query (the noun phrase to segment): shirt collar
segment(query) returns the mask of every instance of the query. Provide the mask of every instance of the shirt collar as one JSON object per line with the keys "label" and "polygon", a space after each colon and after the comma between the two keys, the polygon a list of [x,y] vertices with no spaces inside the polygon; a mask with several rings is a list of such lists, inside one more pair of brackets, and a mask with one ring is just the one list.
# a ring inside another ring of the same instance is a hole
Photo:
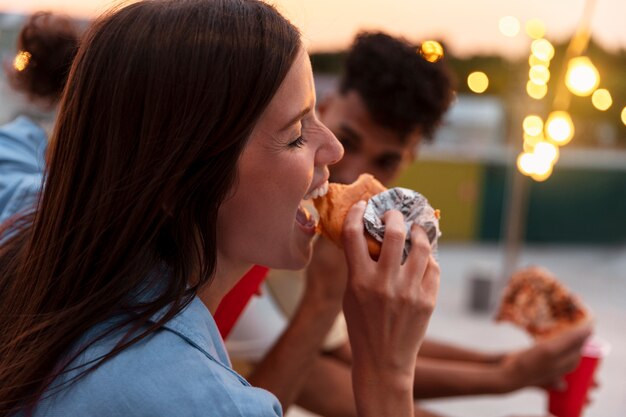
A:
{"label": "shirt collar", "polygon": [[[175,333],[180,336],[191,344],[213,357],[227,367],[231,367],[230,361],[215,321],[210,312],[201,300],[195,295],[191,302],[180,312],[174,317],[163,325],[164,328]],[[165,314],[167,307],[151,317],[151,321],[156,322]]]}

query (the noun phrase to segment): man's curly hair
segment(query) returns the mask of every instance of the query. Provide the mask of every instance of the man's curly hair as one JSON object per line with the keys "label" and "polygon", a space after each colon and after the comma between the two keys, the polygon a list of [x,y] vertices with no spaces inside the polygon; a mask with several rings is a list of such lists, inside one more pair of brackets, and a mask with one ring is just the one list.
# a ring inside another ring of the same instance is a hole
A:
{"label": "man's curly hair", "polygon": [[340,91],[343,95],[350,91],[355,91],[361,96],[375,121],[385,127],[397,132],[403,138],[415,128],[419,128],[424,138],[431,139],[442,118],[453,98],[453,81],[450,71],[443,61],[432,63],[425,60],[419,53],[419,49],[403,39],[395,38],[383,33],[360,32],[357,36],[352,46],[348,52],[340,84]]}

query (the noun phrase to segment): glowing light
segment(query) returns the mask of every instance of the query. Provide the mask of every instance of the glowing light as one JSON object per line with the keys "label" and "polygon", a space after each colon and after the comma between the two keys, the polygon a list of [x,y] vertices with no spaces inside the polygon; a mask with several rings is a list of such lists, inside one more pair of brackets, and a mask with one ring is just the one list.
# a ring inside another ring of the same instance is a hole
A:
{"label": "glowing light", "polygon": [[546,60],[543,60],[539,58],[533,54],[530,54],[528,62],[529,62],[529,66],[532,67],[536,65],[542,65],[546,67],[549,67],[550,61]]}
{"label": "glowing light", "polygon": [[430,40],[422,43],[419,51],[422,56],[428,61],[432,63],[436,62],[443,58],[444,54],[444,51],[442,46],[439,42]]}
{"label": "glowing light", "polygon": [[552,171],[552,164],[547,160],[543,160],[539,158],[535,155],[535,157],[534,162],[535,162],[533,174],[537,175],[542,176]]}
{"label": "glowing light", "polygon": [[501,33],[505,36],[510,37],[515,37],[519,33],[520,27],[520,23],[518,19],[512,16],[506,16],[501,18],[499,22],[499,29]]}
{"label": "glowing light", "polygon": [[529,37],[533,39],[540,39],[545,35],[546,29],[544,24],[541,20],[537,19],[532,19],[527,21],[525,26],[525,30]]}
{"label": "glowing light", "polygon": [[548,139],[560,146],[562,146],[570,142],[574,135],[574,126],[571,118],[567,112],[563,111],[554,111],[549,115],[545,125],[545,129]]}
{"label": "glowing light", "polygon": [[549,61],[553,58],[555,50],[551,43],[545,39],[537,39],[532,42],[531,46],[531,50],[533,54],[538,58],[544,61]]}
{"label": "glowing light", "polygon": [[526,133],[525,132],[523,136],[524,140],[524,143],[528,144],[530,147],[534,148],[534,146],[541,142],[545,140],[545,138],[543,134],[543,132],[542,131],[539,135],[533,136]]}
{"label": "glowing light", "polygon": [[621,119],[623,124],[626,125],[626,107],[624,107],[621,112]]}
{"label": "glowing light", "polygon": [[24,70],[28,65],[30,61],[31,57],[30,53],[26,51],[21,51],[16,54],[16,55],[13,62],[13,66],[16,71],[20,72]]}
{"label": "glowing light", "polygon": [[535,115],[528,115],[523,121],[523,129],[526,134],[530,136],[537,136],[541,134],[543,130],[543,121],[539,116]]}
{"label": "glowing light", "polygon": [[598,110],[605,111],[609,109],[612,105],[613,101],[611,95],[609,91],[605,89],[598,89],[593,93],[592,98],[592,103]]}
{"label": "glowing light", "polygon": [[532,179],[538,182],[542,182],[548,179],[551,175],[553,171],[553,167],[548,165],[545,169],[539,172],[536,172],[530,175]]}
{"label": "glowing light", "polygon": [[532,82],[539,85],[546,85],[550,78],[550,72],[548,68],[542,65],[537,65],[530,68],[529,73],[529,77]]}
{"label": "glowing light", "polygon": [[552,165],[558,160],[559,156],[559,151],[558,147],[546,141],[538,142],[534,147],[533,153],[541,160],[546,161],[551,165]]}
{"label": "glowing light", "polygon": [[535,151],[531,154],[532,156],[532,165],[530,175],[534,180],[538,181],[542,181],[546,179],[551,175],[553,167],[553,161],[547,158],[542,155],[537,155],[537,147],[535,147]]}
{"label": "glowing light", "polygon": [[545,180],[551,174],[553,165],[550,161],[537,155],[536,153],[522,152],[517,159],[517,165],[518,169],[522,174],[533,177],[536,176],[540,178],[546,175]]}
{"label": "glowing light", "polygon": [[524,152],[519,155],[517,159],[517,166],[520,172],[525,175],[529,175],[534,172],[535,166],[534,160],[535,158],[533,154]]}
{"label": "glowing light", "polygon": [[524,153],[533,153],[534,149],[534,145],[533,145],[528,142],[524,141],[523,144],[523,149]]}
{"label": "glowing light", "polygon": [[548,88],[546,84],[536,84],[532,81],[528,81],[526,87],[527,94],[532,98],[539,100],[545,97],[546,93],[547,95]]}
{"label": "glowing light", "polygon": [[565,81],[568,88],[573,94],[580,96],[589,96],[598,86],[600,82],[600,78],[599,73],[588,57],[581,56],[574,58],[569,61]]}
{"label": "glowing light", "polygon": [[478,71],[470,73],[467,79],[468,86],[470,89],[472,91],[479,94],[485,92],[487,89],[489,84],[489,80],[487,76],[484,72]]}

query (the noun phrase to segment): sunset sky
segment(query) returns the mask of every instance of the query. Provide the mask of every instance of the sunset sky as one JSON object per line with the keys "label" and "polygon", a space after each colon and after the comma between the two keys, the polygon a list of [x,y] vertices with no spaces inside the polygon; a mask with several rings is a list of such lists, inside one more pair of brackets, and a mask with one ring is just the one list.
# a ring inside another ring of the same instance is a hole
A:
{"label": "sunset sky", "polygon": [[[311,50],[337,49],[344,47],[359,29],[381,29],[416,41],[431,38],[443,39],[454,52],[464,55],[488,52],[497,52],[512,56],[520,56],[527,53],[529,41],[522,31],[514,38],[506,38],[498,31],[498,23],[501,17],[510,15],[518,18],[522,24],[532,18],[538,18],[545,22],[548,30],[547,38],[556,42],[567,38],[573,33],[583,12],[584,0],[378,0],[276,0],[272,2],[303,31],[305,39]],[[626,13],[626,0],[597,0],[592,22],[593,37],[609,49],[626,49],[626,29],[623,24]],[[46,9],[92,18],[118,1],[111,0],[0,0],[0,11],[27,12]]]}

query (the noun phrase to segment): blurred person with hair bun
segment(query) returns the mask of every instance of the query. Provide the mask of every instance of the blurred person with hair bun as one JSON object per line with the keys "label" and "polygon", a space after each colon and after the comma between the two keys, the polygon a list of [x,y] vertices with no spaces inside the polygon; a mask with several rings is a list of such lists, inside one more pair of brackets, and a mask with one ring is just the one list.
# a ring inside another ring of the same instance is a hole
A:
{"label": "blurred person with hair bun", "polygon": [[31,108],[23,112],[10,122],[0,127],[0,223],[23,209],[32,207],[41,187],[44,168],[44,157],[47,146],[47,138],[51,132],[55,114],[79,43],[79,30],[75,23],[68,17],[47,12],[37,12],[27,19],[18,36],[16,57],[13,63],[5,63],[5,70],[10,86],[27,98]]}
{"label": "blurred person with hair bun", "polygon": [[14,65],[6,69],[9,82],[13,88],[23,93],[33,102],[43,107],[56,106],[59,101],[67,80],[70,67],[78,48],[79,42],[79,30],[76,24],[68,17],[43,11],[34,13],[26,21],[19,34],[17,45],[18,53],[26,53],[28,57],[21,66]]}

